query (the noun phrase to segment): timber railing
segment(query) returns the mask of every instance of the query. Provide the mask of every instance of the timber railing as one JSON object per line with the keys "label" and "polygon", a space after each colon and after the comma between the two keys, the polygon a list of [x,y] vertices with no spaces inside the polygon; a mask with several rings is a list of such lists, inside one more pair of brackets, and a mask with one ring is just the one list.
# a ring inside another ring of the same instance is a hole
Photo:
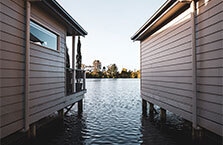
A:
{"label": "timber railing", "polygon": [[67,95],[72,95],[70,94],[76,93],[82,91],[86,89],[86,75],[85,70],[79,69],[66,68],[66,91]]}

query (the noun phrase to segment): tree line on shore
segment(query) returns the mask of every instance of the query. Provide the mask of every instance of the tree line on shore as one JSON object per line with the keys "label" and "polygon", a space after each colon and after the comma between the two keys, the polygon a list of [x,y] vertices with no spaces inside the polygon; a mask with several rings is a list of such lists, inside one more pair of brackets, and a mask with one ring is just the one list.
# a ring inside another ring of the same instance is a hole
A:
{"label": "tree line on shore", "polygon": [[116,64],[113,64],[109,66],[108,65],[107,70],[104,66],[102,70],[95,70],[92,72],[86,72],[86,78],[140,78],[140,71],[138,70],[139,71],[134,71],[128,70],[125,68],[122,69],[120,73],[118,70],[118,66],[117,68]]}

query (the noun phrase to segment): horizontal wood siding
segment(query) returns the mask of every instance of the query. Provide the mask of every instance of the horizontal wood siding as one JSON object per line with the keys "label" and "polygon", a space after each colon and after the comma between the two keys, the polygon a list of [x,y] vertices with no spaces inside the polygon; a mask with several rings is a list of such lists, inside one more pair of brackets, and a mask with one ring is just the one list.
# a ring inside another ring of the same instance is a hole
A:
{"label": "horizontal wood siding", "polygon": [[190,14],[188,9],[184,13],[173,20],[174,22],[165,27],[158,31],[148,38],[141,42],[141,94],[144,99],[179,115],[183,116],[186,120],[191,120],[191,114],[192,110],[191,106],[192,96],[192,77],[191,56],[192,52],[191,47],[191,29]]}
{"label": "horizontal wood siding", "polygon": [[31,43],[30,48],[30,65],[31,63],[30,70],[31,68],[30,77],[30,96],[29,100],[30,104],[30,122],[32,123],[41,119],[64,107],[65,103],[65,52],[65,44],[66,30],[63,26],[49,15],[42,10],[34,4],[33,4],[31,8],[31,17],[33,18],[42,24],[46,26],[60,35],[60,50],[56,51]]}
{"label": "horizontal wood siding", "polygon": [[0,139],[23,128],[23,108],[24,86],[24,64],[25,56],[24,58],[25,50],[24,46],[25,42],[25,16],[24,1],[22,0],[13,1],[9,0],[0,0],[0,16],[1,34],[0,41],[1,45],[0,50],[0,106]]}
{"label": "horizontal wood siding", "polygon": [[[191,121],[192,94],[192,69],[191,56],[192,52],[191,47],[191,24],[189,10],[187,10],[158,31],[141,42],[141,94],[143,98],[168,110],[180,115],[186,119]],[[198,116],[198,125],[210,130],[219,135],[223,136],[222,132],[223,128],[223,8],[223,0],[199,0],[197,4],[196,26],[196,38],[197,60],[197,80],[198,98],[197,102]]]}
{"label": "horizontal wood siding", "polygon": [[198,68],[198,113],[199,125],[208,129],[218,134],[223,136],[222,132],[223,126],[223,76],[223,26],[223,1],[219,0],[215,0],[207,1],[206,2],[201,0],[198,4],[199,9],[197,14],[196,29],[197,54],[198,62],[197,64]]}

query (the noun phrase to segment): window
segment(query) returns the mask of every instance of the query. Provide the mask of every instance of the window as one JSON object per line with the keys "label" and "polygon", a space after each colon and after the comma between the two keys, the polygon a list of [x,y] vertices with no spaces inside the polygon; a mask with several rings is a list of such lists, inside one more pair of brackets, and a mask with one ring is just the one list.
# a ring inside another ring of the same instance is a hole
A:
{"label": "window", "polygon": [[57,47],[58,36],[52,32],[45,28],[33,21],[30,21],[30,41],[31,41],[36,44],[50,48],[55,50],[59,50],[57,49],[58,45]]}

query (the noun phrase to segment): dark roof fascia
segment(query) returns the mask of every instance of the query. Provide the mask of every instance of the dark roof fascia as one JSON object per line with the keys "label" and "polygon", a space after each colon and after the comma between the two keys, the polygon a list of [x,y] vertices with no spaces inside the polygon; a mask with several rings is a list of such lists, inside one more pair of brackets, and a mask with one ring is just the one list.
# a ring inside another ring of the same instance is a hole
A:
{"label": "dark roof fascia", "polygon": [[[140,41],[144,39],[155,32],[163,26],[174,18],[181,13],[188,8],[189,5],[182,7],[182,10],[179,11],[174,14],[174,17],[173,16],[169,16],[169,21],[164,21],[162,25],[158,25],[157,27],[153,28],[155,24],[173,8],[178,4],[181,3],[188,4],[191,2],[188,0],[189,1],[181,0],[183,1],[175,0],[167,0],[150,18],[131,38],[131,40],[138,41],[136,40],[140,40]],[[149,29],[153,29],[154,30],[149,30]]]}
{"label": "dark roof fascia", "polygon": [[45,5],[51,9],[59,16],[74,29],[77,33],[77,35],[79,35],[84,36],[88,34],[73,18],[58,4],[60,3],[58,3],[54,0],[42,0],[42,1]]}

